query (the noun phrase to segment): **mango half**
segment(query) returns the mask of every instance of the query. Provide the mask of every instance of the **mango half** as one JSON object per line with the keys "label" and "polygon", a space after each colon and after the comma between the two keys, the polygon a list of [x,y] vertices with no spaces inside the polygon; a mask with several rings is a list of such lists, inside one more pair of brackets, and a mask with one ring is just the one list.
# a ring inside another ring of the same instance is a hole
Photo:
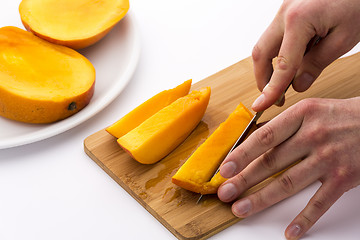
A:
{"label": "mango half", "polygon": [[244,105],[240,103],[224,122],[219,125],[219,126],[210,136],[190,157],[180,168],[172,178],[173,183],[183,188],[197,193],[206,194],[215,194],[218,188],[226,179],[222,177],[219,173],[212,178],[212,176],[226,156],[238,138],[245,129],[251,120],[253,115]]}
{"label": "mango half", "polygon": [[162,109],[135,128],[117,140],[118,144],[136,160],[141,163],[146,164],[153,164],[165,157],[181,143],[185,140],[201,120],[207,108],[210,97],[211,89],[208,87],[197,91],[193,91],[189,94],[178,99],[166,107]]}
{"label": "mango half", "polygon": [[172,89],[162,91],[146,101],[137,107],[110,126],[105,130],[118,139],[139,125],[147,119],[163,108],[175,101],[175,100],[188,94],[191,86],[192,80],[190,79]]}
{"label": "mango half", "polygon": [[53,44],[41,39],[26,31],[15,27],[4,27],[0,29],[0,115],[7,118],[28,123],[48,123],[60,120],[70,116],[76,113],[85,107],[93,96],[95,80],[95,70],[92,64],[83,56],[74,50],[66,47]]}
{"label": "mango half", "polygon": [[95,43],[105,36],[125,15],[129,8],[129,0],[41,0],[22,0],[19,7],[20,17],[26,29],[32,32],[36,35],[48,41],[76,49],[84,48]]}

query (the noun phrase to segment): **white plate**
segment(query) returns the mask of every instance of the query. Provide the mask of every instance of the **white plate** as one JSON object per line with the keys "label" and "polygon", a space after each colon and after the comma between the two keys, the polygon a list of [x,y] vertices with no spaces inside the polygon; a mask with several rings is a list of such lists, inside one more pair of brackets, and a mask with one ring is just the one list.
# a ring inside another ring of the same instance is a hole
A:
{"label": "white plate", "polygon": [[[50,124],[42,124],[40,125],[23,123],[9,120],[0,116],[0,149],[8,148],[23,145],[45,139],[68,130],[87,120],[103,109],[119,95],[131,78],[134,72],[139,59],[140,47],[139,35],[135,24],[133,15],[129,11],[123,20],[120,21],[106,37],[96,44],[90,47],[80,51],[84,55],[91,61],[96,70],[96,74],[95,93],[88,106],[76,114],[68,118],[58,122]],[[0,27],[7,26],[16,26],[23,29],[18,12],[19,1],[10,0],[12,1],[1,1],[0,6]]]}

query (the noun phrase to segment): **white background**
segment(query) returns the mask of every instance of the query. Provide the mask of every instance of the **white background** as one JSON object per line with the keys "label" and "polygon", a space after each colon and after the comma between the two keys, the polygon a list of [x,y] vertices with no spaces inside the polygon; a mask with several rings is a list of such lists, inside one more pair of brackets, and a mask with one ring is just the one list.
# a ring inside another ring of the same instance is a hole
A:
{"label": "white background", "polygon": [[[0,240],[37,239],[72,239],[175,239],[175,237],[130,196],[83,152],[83,141],[86,137],[110,124],[139,104],[162,90],[170,88],[190,78],[196,82],[250,55],[253,46],[275,15],[282,1],[256,0],[249,1],[229,0],[184,0],[180,1],[158,0],[133,0],[129,14],[135,17],[140,32],[141,46],[141,56],[135,73],[128,85],[115,101],[90,120],[64,133],[42,141],[23,146],[0,150]],[[283,233],[287,225],[306,204],[319,185],[316,183],[295,196],[234,225],[212,237],[211,239],[283,239]],[[321,219],[309,232],[304,239],[360,239],[360,210],[359,205],[360,189],[356,188],[343,196]],[[1,0],[2,6],[0,18],[6,17],[7,11],[2,5],[7,0]],[[358,46],[353,52],[358,52]]]}

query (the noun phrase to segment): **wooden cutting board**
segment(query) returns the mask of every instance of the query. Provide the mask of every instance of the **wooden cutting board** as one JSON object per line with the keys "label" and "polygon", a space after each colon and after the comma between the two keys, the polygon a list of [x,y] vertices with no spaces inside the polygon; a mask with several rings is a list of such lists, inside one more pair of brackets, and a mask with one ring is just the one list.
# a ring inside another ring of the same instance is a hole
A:
{"label": "wooden cutting board", "polygon": [[[167,157],[153,165],[143,165],[130,158],[118,145],[115,138],[110,135],[103,129],[86,138],[84,142],[85,152],[122,187],[170,231],[179,239],[205,239],[213,235],[240,220],[231,213],[231,205],[220,202],[215,195],[205,197],[200,204],[196,205],[196,201],[199,195],[180,188],[171,182],[171,178],[177,170],[195,150],[235,108],[241,102],[250,109],[252,103],[259,94],[254,79],[251,59],[247,58],[193,85],[191,89],[197,89],[209,85],[212,89],[211,99],[206,113],[202,121],[187,139]],[[312,87],[304,93],[296,93],[290,88],[286,95],[286,105],[281,108],[273,106],[263,114],[261,120],[269,120],[291,105],[305,98],[313,97],[330,98],[347,98],[360,96],[360,53],[338,60],[328,67]]]}

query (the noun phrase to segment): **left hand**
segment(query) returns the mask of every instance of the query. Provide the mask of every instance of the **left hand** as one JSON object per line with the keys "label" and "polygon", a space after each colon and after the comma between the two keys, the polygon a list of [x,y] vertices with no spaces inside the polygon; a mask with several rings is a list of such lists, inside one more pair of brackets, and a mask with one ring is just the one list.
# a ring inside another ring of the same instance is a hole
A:
{"label": "left hand", "polygon": [[254,214],[280,201],[293,195],[318,180],[323,183],[306,206],[287,228],[285,234],[288,239],[297,239],[310,229],[317,220],[341,197],[343,193],[360,184],[360,106],[360,97],[345,100],[325,99],[306,99],[292,106],[253,133],[225,159],[220,169],[220,174],[224,177],[229,178],[218,190],[218,198],[227,203],[235,200],[246,190],[272,175],[284,169],[297,161],[301,160],[298,164],[291,167],[262,189],[233,203],[232,208],[234,215],[244,218]]}
{"label": "left hand", "polygon": [[[291,83],[295,91],[302,92],[308,89],[325,67],[354,47],[360,40],[360,4],[359,0],[344,0],[338,1],[330,0],[284,0],[279,10],[274,19],[253,48],[252,56],[254,67],[254,72],[258,88],[262,93],[253,104],[252,108],[255,112],[262,111],[274,104],[281,96],[287,86]],[[274,65],[273,69],[273,59],[277,57]],[[276,104],[281,106],[284,100]],[[312,45],[321,39],[315,46]]]}

